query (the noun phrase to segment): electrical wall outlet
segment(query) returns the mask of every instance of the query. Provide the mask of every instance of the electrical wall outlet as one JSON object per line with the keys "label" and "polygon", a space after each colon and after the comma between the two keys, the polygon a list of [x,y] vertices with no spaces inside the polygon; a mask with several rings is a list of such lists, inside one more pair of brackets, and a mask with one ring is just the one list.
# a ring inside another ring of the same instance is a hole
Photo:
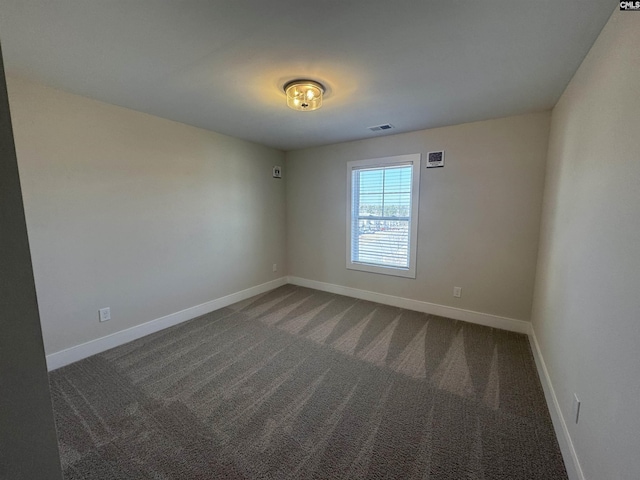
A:
{"label": "electrical wall outlet", "polygon": [[274,263],[272,268],[273,272],[277,272],[278,269],[277,264]]}
{"label": "electrical wall outlet", "polygon": [[111,319],[110,310],[109,306],[104,308],[101,308],[98,310],[99,314],[99,321],[102,322],[107,321]]}
{"label": "electrical wall outlet", "polygon": [[577,424],[579,420],[580,410],[581,403],[576,393],[574,393],[572,415],[574,419],[576,424]]}
{"label": "electrical wall outlet", "polygon": [[282,168],[279,166],[274,166],[273,169],[273,178],[282,178]]}
{"label": "electrical wall outlet", "polygon": [[459,298],[461,297],[461,293],[462,291],[461,287],[454,287],[453,291],[453,295],[454,297]]}

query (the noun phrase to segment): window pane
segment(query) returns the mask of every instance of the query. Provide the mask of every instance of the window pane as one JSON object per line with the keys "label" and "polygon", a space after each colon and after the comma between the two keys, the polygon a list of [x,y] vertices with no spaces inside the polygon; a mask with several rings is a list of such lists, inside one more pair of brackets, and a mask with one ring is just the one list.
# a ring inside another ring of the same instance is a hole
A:
{"label": "window pane", "polygon": [[383,170],[379,169],[373,169],[375,170],[367,169],[358,170],[359,174],[360,192],[361,194],[374,193],[382,192],[383,188],[383,178],[384,174]]}
{"label": "window pane", "polygon": [[363,216],[368,215],[373,215],[378,216],[382,215],[383,197],[383,193],[375,193],[363,194],[361,193],[359,197],[359,215]]}
{"label": "window pane", "polygon": [[384,207],[383,216],[388,217],[392,216],[401,217],[406,217],[410,216],[410,205],[411,197],[410,193],[396,193],[392,194],[384,194]]}
{"label": "window pane", "polygon": [[[353,205],[351,258],[353,262],[401,268],[407,268],[409,264],[409,236],[411,209],[412,165],[403,165],[356,170],[353,173]],[[392,220],[376,217],[405,217]]]}
{"label": "window pane", "polygon": [[359,220],[358,242],[359,248],[353,261],[357,262],[405,268],[408,267],[409,225],[409,221]]}

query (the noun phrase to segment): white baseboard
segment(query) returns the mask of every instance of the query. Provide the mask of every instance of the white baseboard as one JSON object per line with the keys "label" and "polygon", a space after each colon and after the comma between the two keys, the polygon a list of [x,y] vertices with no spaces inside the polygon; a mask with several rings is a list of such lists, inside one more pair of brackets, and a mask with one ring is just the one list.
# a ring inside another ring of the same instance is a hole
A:
{"label": "white baseboard", "polygon": [[545,395],[548,407],[567,471],[570,480],[586,480],[582,470],[565,420],[562,414],[559,403],[540,348],[533,327],[529,336],[534,357]]}
{"label": "white baseboard", "polygon": [[326,283],[292,276],[288,276],[288,282],[292,284],[370,301],[454,319],[529,335],[531,329],[530,322],[452,307],[400,297]]}
{"label": "white baseboard", "polygon": [[150,321],[61,351],[46,355],[47,369],[51,371],[88,357],[159,331],[216,310],[287,284],[287,277],[277,279],[195,306]]}

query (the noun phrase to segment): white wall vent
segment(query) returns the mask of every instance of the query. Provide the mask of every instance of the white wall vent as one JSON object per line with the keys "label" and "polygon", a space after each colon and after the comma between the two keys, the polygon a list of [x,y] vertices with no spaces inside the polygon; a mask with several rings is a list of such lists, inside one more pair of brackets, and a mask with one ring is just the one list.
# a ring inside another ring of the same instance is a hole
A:
{"label": "white wall vent", "polygon": [[394,126],[390,124],[383,124],[381,125],[373,126],[371,127],[367,127],[372,131],[381,131],[388,130],[394,128]]}

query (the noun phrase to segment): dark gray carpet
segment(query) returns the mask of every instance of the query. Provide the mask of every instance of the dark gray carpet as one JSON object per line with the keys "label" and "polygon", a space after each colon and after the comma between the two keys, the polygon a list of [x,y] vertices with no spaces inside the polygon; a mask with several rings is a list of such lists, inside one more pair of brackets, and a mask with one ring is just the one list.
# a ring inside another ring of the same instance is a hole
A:
{"label": "dark gray carpet", "polygon": [[517,334],[289,285],[52,372],[50,377],[65,479],[403,479],[567,479],[527,338]]}

